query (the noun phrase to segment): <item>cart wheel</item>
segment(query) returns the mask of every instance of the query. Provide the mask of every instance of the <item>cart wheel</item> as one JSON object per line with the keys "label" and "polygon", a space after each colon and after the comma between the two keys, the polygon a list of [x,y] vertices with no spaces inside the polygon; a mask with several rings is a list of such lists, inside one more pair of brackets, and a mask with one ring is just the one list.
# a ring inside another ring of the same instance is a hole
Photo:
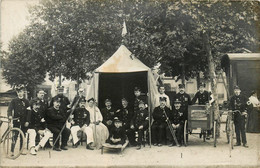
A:
{"label": "cart wheel", "polygon": [[214,147],[216,147],[216,140],[217,142],[216,133],[216,121],[214,121],[213,129],[214,141]]}
{"label": "cart wheel", "polygon": [[225,130],[226,134],[227,142],[229,145],[230,141],[230,134],[231,128],[229,128],[230,122],[229,124],[230,121],[227,117]]}
{"label": "cart wheel", "polygon": [[229,136],[231,148],[232,150],[234,147],[234,126],[232,121],[230,124],[231,125],[230,128],[231,126]]}
{"label": "cart wheel", "polygon": [[185,120],[184,127],[184,137],[183,135],[184,142],[184,146],[187,146],[188,133],[187,132],[187,120]]}

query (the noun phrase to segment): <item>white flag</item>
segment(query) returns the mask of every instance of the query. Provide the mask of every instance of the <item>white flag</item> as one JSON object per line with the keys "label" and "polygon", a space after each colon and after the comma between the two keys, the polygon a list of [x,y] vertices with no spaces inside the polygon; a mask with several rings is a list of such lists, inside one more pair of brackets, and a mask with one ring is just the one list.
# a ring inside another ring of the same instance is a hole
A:
{"label": "white flag", "polygon": [[127,34],[127,30],[125,21],[124,20],[122,32],[122,37],[123,37]]}

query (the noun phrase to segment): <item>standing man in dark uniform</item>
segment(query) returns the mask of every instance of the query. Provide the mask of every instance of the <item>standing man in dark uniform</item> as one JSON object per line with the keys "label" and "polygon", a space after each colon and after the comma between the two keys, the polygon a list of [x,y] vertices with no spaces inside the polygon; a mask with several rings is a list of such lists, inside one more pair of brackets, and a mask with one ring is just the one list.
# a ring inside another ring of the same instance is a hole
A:
{"label": "standing man in dark uniform", "polygon": [[195,104],[198,99],[198,104],[201,105],[206,105],[206,103],[209,103],[210,99],[210,94],[209,92],[205,90],[205,83],[200,83],[199,87],[199,91],[197,92],[192,100],[192,104]]}
{"label": "standing man in dark uniform", "polygon": [[106,99],[105,101],[105,105],[106,107],[102,109],[101,108],[101,113],[103,117],[103,121],[102,121],[104,125],[108,128],[109,132],[111,131],[111,130],[114,126],[113,122],[115,113],[115,109],[113,108],[112,107],[112,103],[110,99]]}
{"label": "standing man in dark uniform", "polygon": [[71,132],[70,129],[69,129],[65,127],[62,132],[61,135],[62,135],[62,139],[61,148],[59,148],[60,146],[59,142],[59,138],[58,136],[62,129],[62,128],[66,121],[68,116],[66,112],[62,109],[60,108],[61,104],[61,98],[60,98],[57,96],[56,96],[52,99],[53,103],[53,107],[51,107],[47,110],[46,117],[47,126],[49,130],[53,133],[53,144],[57,138],[56,144],[55,142],[54,146],[56,146],[52,149],[58,151],[65,150],[69,150],[65,147],[67,146],[67,142],[69,138]]}
{"label": "standing man in dark uniform", "polygon": [[[13,123],[13,127],[21,128],[21,129],[23,132],[25,134],[28,128],[29,123],[25,121],[27,120],[26,119],[28,112],[29,109],[30,111],[29,102],[28,100],[24,98],[24,86],[20,84],[21,85],[16,86],[15,89],[17,94],[17,98],[12,99],[12,100],[9,105],[7,112],[8,117],[11,118],[18,118],[18,120],[14,120]],[[11,150],[11,152],[14,152],[14,149],[18,135],[15,135],[14,138],[15,143],[12,143]],[[20,146],[21,147],[22,147],[21,143]]]}
{"label": "standing man in dark uniform", "polygon": [[[208,102],[209,104],[209,102],[211,98],[210,99],[210,94],[209,92],[205,90],[205,85],[206,87],[205,83],[200,83],[199,86],[199,91],[197,92],[192,100],[192,104],[195,104],[198,99],[198,104],[201,105],[206,105]],[[207,135],[206,139],[209,140],[210,138],[211,130],[207,130]],[[203,134],[200,134],[200,138],[202,135]]]}
{"label": "standing man in dark uniform", "polygon": [[[188,118],[188,106],[191,105],[192,101],[191,103],[191,99],[190,97],[185,91],[185,85],[183,84],[179,84],[179,90],[180,90],[178,94],[177,92],[175,99],[174,97],[174,102],[175,102],[177,98],[180,102],[181,100],[181,108],[183,109],[184,115],[184,119],[187,120]],[[173,106],[172,109],[174,108]]]}
{"label": "standing man in dark uniform", "polygon": [[130,145],[135,146],[136,146],[135,137],[135,135],[133,129],[130,128],[130,125],[133,117],[133,113],[132,108],[131,109],[128,105],[128,101],[124,98],[122,98],[122,108],[116,111],[115,117],[118,117],[119,120],[122,121],[122,125],[124,129],[126,132],[127,136],[129,140]]}
{"label": "standing man in dark uniform", "polygon": [[245,126],[245,122],[247,114],[247,109],[246,107],[248,99],[244,96],[240,94],[241,92],[240,88],[237,86],[235,86],[234,89],[234,93],[235,95],[231,97],[229,105],[229,110],[235,111],[236,110],[240,111],[240,113],[236,112],[235,114],[234,112],[234,120],[236,136],[236,145],[234,146],[240,146],[241,144],[241,136],[242,138],[242,142],[244,147],[248,148],[246,137]]}
{"label": "standing man in dark uniform", "polygon": [[[84,95],[84,90],[85,89],[81,88],[79,90],[78,88],[78,93],[74,98],[70,106],[68,107],[72,108],[79,99],[85,100],[86,99]],[[77,107],[79,107],[79,104],[77,104]]]}
{"label": "standing man in dark uniform", "polygon": [[[169,116],[171,112],[169,108],[166,105],[166,98],[164,97],[159,98],[160,104],[157,108],[156,106],[155,108],[152,115],[154,120],[152,126],[151,125],[152,133],[152,141],[154,146],[162,146],[162,143],[165,139],[167,124],[166,120]],[[165,114],[166,112],[166,116]]]}
{"label": "standing man in dark uniform", "polygon": [[[172,124],[172,127],[175,131],[176,129],[176,137],[178,142],[180,146],[182,145],[183,137],[184,120],[184,113],[182,108],[181,107],[181,103],[177,98],[176,101],[174,103],[174,108],[172,110],[172,115],[169,116],[169,118]],[[168,134],[171,144],[169,145],[170,147],[176,145],[170,132],[169,127],[167,130]]]}
{"label": "standing man in dark uniform", "polygon": [[54,99],[55,99],[59,98],[60,102],[60,105],[59,110],[63,112],[67,112],[67,111],[70,107],[70,103],[68,98],[64,95],[63,96],[64,86],[59,86],[57,87],[58,91],[58,94],[52,98],[50,103],[50,107],[53,107],[54,103],[53,105]]}

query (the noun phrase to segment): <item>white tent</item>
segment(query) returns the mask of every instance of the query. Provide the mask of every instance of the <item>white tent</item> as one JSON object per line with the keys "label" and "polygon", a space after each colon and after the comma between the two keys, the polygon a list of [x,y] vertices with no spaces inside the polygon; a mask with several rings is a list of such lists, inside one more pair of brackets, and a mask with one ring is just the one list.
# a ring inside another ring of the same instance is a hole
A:
{"label": "white tent", "polygon": [[[113,105],[118,107],[121,103],[120,99],[123,97],[127,98],[129,102],[133,105],[134,95],[134,87],[137,86],[141,88],[143,94],[147,99],[149,116],[151,120],[151,114],[153,110],[154,106],[154,98],[158,93],[156,82],[154,78],[150,68],[145,65],[138,59],[122,44],[118,49],[108,60],[95,70],[91,84],[87,92],[87,99],[94,97],[98,102],[98,106],[102,108],[103,103],[106,98],[111,98]],[[149,142],[151,146],[151,122],[149,122]]]}
{"label": "white tent", "polygon": [[[104,63],[94,71],[94,75],[89,88],[87,92],[87,99],[93,97],[98,101],[99,105],[103,104],[102,99],[100,99],[100,95],[103,93],[100,93],[101,85],[105,88],[104,83],[102,85],[100,77],[105,75],[109,75],[110,74],[110,78],[106,79],[106,83],[110,83],[113,77],[112,73],[122,77],[119,79],[123,78],[123,83],[126,79],[127,81],[127,76],[131,76],[132,79],[137,80],[134,75],[135,74],[131,75],[131,73],[136,73],[136,77],[137,76],[141,77],[139,78],[141,81],[142,76],[146,76],[146,82],[144,78],[144,80],[140,82],[143,86],[144,83],[146,85],[143,90],[141,86],[142,91],[147,91],[148,95],[148,102],[151,112],[154,107],[153,102],[155,95],[158,94],[156,83],[150,68],[148,67],[135,57],[133,55],[124,45],[121,45],[115,53]],[[132,91],[129,92],[133,93],[133,88],[124,88]],[[126,95],[117,95],[121,98]],[[140,74],[143,73],[143,75]]]}

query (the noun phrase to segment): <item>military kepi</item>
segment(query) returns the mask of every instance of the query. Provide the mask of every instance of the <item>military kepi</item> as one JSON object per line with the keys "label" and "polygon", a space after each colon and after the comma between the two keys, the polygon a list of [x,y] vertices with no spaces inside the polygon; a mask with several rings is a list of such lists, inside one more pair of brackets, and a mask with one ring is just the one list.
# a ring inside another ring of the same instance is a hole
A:
{"label": "military kepi", "polygon": [[167,98],[165,97],[161,97],[160,96],[159,101],[166,101]]}
{"label": "military kepi", "polygon": [[240,90],[239,86],[236,85],[234,88],[234,91],[235,89]]}
{"label": "military kepi", "polygon": [[179,84],[179,86],[178,84],[179,88],[185,88],[185,84]]}

